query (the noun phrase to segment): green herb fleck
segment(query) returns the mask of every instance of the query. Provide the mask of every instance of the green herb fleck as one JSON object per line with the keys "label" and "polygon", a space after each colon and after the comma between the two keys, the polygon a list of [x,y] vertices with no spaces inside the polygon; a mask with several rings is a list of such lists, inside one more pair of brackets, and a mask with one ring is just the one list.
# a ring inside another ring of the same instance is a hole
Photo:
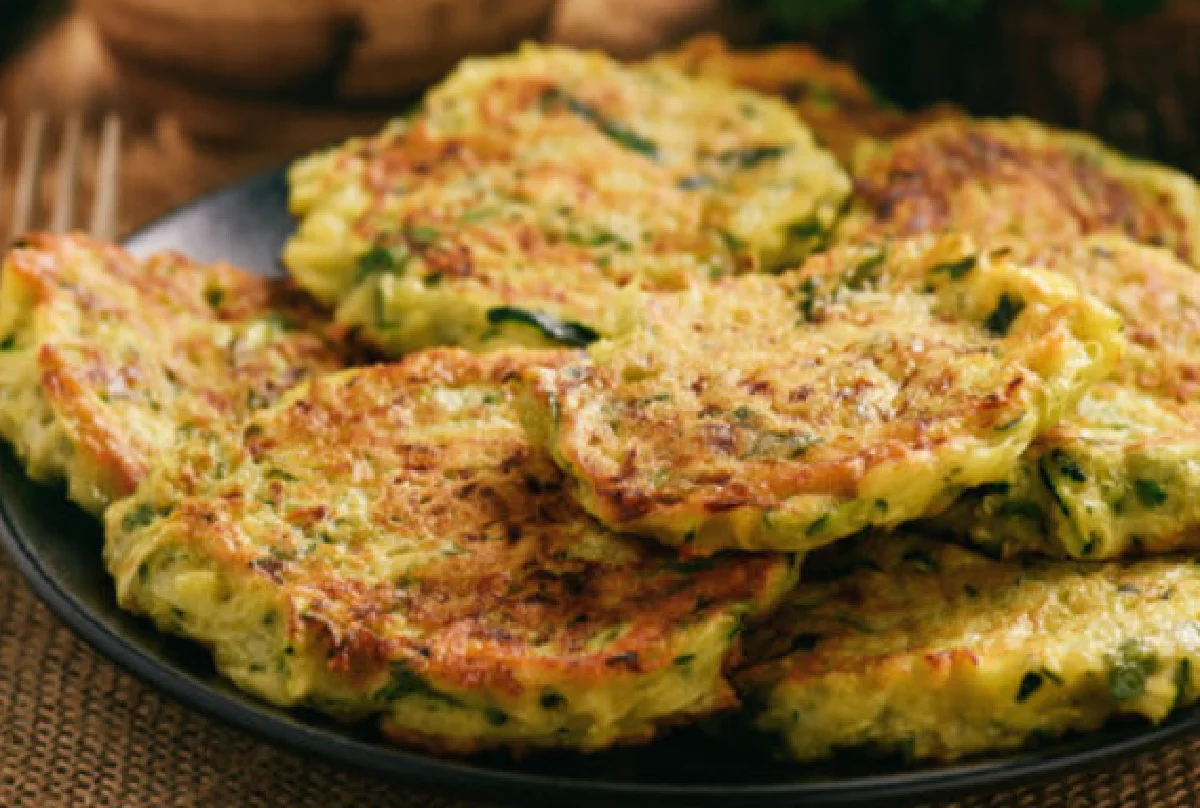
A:
{"label": "green herb fleck", "polygon": [[1024,413],[1021,413],[1013,418],[1000,424],[996,425],[993,429],[998,432],[1005,432],[1012,429],[1021,423],[1024,419]]}
{"label": "green herb fleck", "polygon": [[542,708],[546,710],[553,710],[558,708],[566,703],[565,697],[555,690],[547,688],[541,694],[539,698],[539,703]]}
{"label": "green herb fleck", "polygon": [[465,212],[459,217],[461,222],[466,223],[476,223],[491,217],[495,214],[494,210],[486,208],[477,208]]}
{"label": "green herb fleck", "polygon": [[1047,489],[1058,507],[1064,515],[1070,518],[1071,512],[1066,500],[1055,484],[1054,471],[1052,465],[1054,452],[1050,455],[1044,456],[1038,460],[1037,467],[1040,480]]}
{"label": "green herb fleck", "polygon": [[987,483],[975,487],[972,491],[976,495],[981,497],[995,495],[1005,495],[1010,491],[1011,487],[1010,483],[1003,481]]}
{"label": "green herb fleck", "polygon": [[271,311],[261,318],[262,322],[267,324],[282,331],[288,332],[300,330],[301,324],[294,318],[280,311]]}
{"label": "green herb fleck", "polygon": [[1051,459],[1057,467],[1060,474],[1073,482],[1082,483],[1087,482],[1087,476],[1077,461],[1070,455],[1061,449],[1054,449],[1051,454]]}
{"label": "green herb fleck", "polygon": [[389,682],[375,694],[375,699],[382,701],[393,701],[408,696],[414,696],[442,702],[451,706],[461,707],[462,703],[453,697],[434,690],[426,680],[418,675],[403,661],[394,661],[391,667],[391,676]]}
{"label": "green herb fleck", "polygon": [[504,711],[494,707],[489,707],[484,710],[484,715],[489,724],[497,727],[505,725],[509,719],[508,715]]}
{"label": "green herb fleck", "polygon": [[885,249],[880,248],[861,261],[843,278],[846,288],[856,291],[862,291],[878,283],[881,277],[880,270],[886,259],[887,254]]}
{"label": "green herb fleck", "polygon": [[695,175],[684,177],[677,181],[676,187],[681,190],[694,190],[711,187],[716,183],[710,178],[703,175]]}
{"label": "green herb fleck", "polygon": [[599,339],[599,333],[589,326],[577,322],[560,320],[552,315],[510,306],[499,306],[488,309],[487,316],[488,323],[493,326],[505,323],[517,323],[537,328],[547,339],[572,347],[584,347]]}
{"label": "green herb fleck", "polygon": [[369,276],[376,274],[403,274],[403,270],[409,259],[408,251],[402,247],[391,248],[380,245],[376,245],[358,259],[358,275],[357,280],[360,282]]}
{"label": "green herb fleck", "polygon": [[789,151],[789,147],[784,145],[763,145],[761,146],[749,147],[722,152],[718,157],[721,162],[734,165],[740,170],[754,169],[764,162],[777,159]]}
{"label": "green herb fleck", "polygon": [[977,258],[974,256],[968,256],[960,260],[943,263],[936,266],[931,270],[930,274],[938,274],[943,273],[953,280],[961,280],[974,269],[977,263]]}
{"label": "green herb fleck", "polygon": [[14,349],[16,344],[16,338],[14,334],[8,334],[0,343],[0,351],[10,351]]}
{"label": "green herb fleck", "polygon": [[1064,682],[1060,675],[1044,667],[1040,668],[1040,674],[1057,686],[1062,686]]}
{"label": "green herb fleck", "polygon": [[805,632],[798,634],[794,637],[789,645],[789,652],[808,652],[813,650],[821,639],[821,634]]}
{"label": "green herb fleck", "polygon": [[655,160],[659,158],[658,146],[651,140],[642,136],[619,122],[610,119],[594,107],[574,97],[560,88],[551,88],[542,95],[542,106],[562,105],[571,113],[590,123],[615,142],[625,148]]}
{"label": "green herb fleck", "polygon": [[695,654],[685,654],[674,657],[673,664],[681,667],[690,665],[695,660]]}
{"label": "green herb fleck", "polygon": [[376,329],[385,330],[391,329],[395,324],[391,322],[388,316],[387,305],[387,300],[382,287],[377,287],[373,298],[374,308],[374,317]]}
{"label": "green herb fleck", "polygon": [[565,240],[577,246],[590,247],[599,247],[611,244],[624,244],[629,247],[628,243],[610,231],[602,231],[591,233],[586,233],[575,231],[566,233]]}
{"label": "green herb fleck", "polygon": [[1160,483],[1151,479],[1136,479],[1134,485],[1137,498],[1144,507],[1151,508],[1160,506],[1167,500],[1167,491]]}
{"label": "green herb fleck", "polygon": [[760,433],[755,439],[753,444],[748,452],[746,457],[765,457],[795,459],[804,455],[810,447],[820,441],[813,436],[793,432],[772,430]]}
{"label": "green herb fleck", "polygon": [[1179,660],[1174,677],[1174,683],[1176,690],[1176,696],[1173,708],[1177,709],[1188,703],[1190,697],[1191,687],[1191,660],[1185,657]]}
{"label": "green herb fleck", "polygon": [[817,295],[819,290],[814,279],[810,277],[805,279],[799,287],[800,295],[799,308],[802,320],[805,322],[813,322],[815,319],[817,300]]}
{"label": "green herb fleck", "polygon": [[806,530],[806,536],[812,537],[822,532],[828,525],[830,518],[828,514],[824,514],[809,524]]}
{"label": "green herb fleck", "polygon": [[148,525],[155,520],[157,513],[153,506],[147,503],[140,503],[122,517],[121,524],[123,532],[129,532],[141,527]]}
{"label": "green herb fleck", "polygon": [[718,229],[717,232],[729,252],[735,254],[745,251],[747,245],[745,241],[734,234],[724,229]]}
{"label": "green herb fleck", "polygon": [[1044,678],[1042,674],[1030,671],[1026,673],[1022,678],[1019,685],[1015,699],[1016,703],[1024,703],[1035,693],[1040,689],[1044,682]]}
{"label": "green herb fleck", "polygon": [[788,226],[787,231],[789,238],[799,240],[808,240],[816,238],[820,238],[824,236],[824,227],[815,217],[798,222],[794,222]]}
{"label": "green herb fleck", "polygon": [[668,566],[671,570],[678,573],[687,574],[706,571],[713,569],[716,562],[716,557],[698,557],[689,559],[670,562]]}
{"label": "green herb fleck", "polygon": [[441,239],[441,232],[436,228],[425,225],[412,225],[407,228],[406,233],[407,239],[415,246],[419,248],[427,247],[432,245]]}
{"label": "green herb fleck", "polygon": [[1025,308],[1025,303],[1019,298],[1002,292],[996,307],[986,319],[984,325],[987,331],[993,335],[998,337],[1007,335],[1013,323]]}
{"label": "green herb fleck", "polygon": [[282,469],[272,468],[266,472],[265,477],[268,479],[294,482],[298,480],[296,476]]}
{"label": "green herb fleck", "polygon": [[1157,658],[1145,649],[1135,640],[1129,640],[1122,643],[1108,675],[1109,692],[1116,701],[1129,701],[1139,698],[1145,691],[1146,679],[1157,670]]}
{"label": "green herb fleck", "polygon": [[211,288],[206,290],[205,295],[206,302],[213,308],[219,307],[223,302],[225,298],[225,290],[218,288]]}

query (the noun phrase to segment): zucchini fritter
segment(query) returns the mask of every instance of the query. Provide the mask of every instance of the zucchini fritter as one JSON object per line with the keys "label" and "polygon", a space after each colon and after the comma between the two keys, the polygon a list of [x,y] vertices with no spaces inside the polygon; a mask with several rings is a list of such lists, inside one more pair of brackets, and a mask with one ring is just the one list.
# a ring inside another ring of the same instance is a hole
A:
{"label": "zucchini fritter", "polygon": [[1032,550],[1078,558],[1111,558],[1128,553],[1157,553],[1200,546],[1200,355],[1200,275],[1165,250],[1138,245],[1121,236],[1091,236],[1066,245],[1013,245],[1010,255],[1068,275],[1124,317],[1128,348],[1111,376],[1088,392],[1077,411],[1034,442],[1009,480],[968,494],[935,523],[1003,555]]}
{"label": "zucchini fritter", "polygon": [[528,46],[515,55],[468,60],[426,97],[420,111],[376,136],[298,162],[291,171],[291,208],[302,221],[283,258],[301,285],[326,302],[339,305],[338,319],[393,354],[444,343],[479,349],[516,345],[582,345],[616,327],[605,314],[621,289],[676,290],[698,281],[762,267],[772,268],[801,257],[823,242],[850,190],[850,180],[830,155],[818,148],[797,116],[779,101],[715,81],[692,79],[665,65],[623,66],[600,54]]}
{"label": "zucchini fritter", "polygon": [[1200,187],[1184,173],[1114,152],[1089,135],[1056,130],[1022,118],[1009,120],[949,121],[930,124],[889,143],[864,146],[855,162],[856,198],[852,213],[838,230],[841,240],[854,241],[865,235],[903,236],[948,231],[971,234],[987,245],[999,238],[1020,238],[1036,243],[1059,243],[1096,232],[1116,232],[1145,244],[1165,247],[1194,266],[1200,266]]}
{"label": "zucchini fritter", "polygon": [[[944,509],[966,488],[1004,479],[1032,439],[1074,405],[1085,387],[1108,374],[1120,349],[1118,317],[1063,277],[976,252],[967,238],[920,239],[883,248],[851,248],[826,254],[783,276],[743,276],[681,294],[652,296],[627,335],[594,344],[576,360],[532,375],[524,402],[529,429],[575,482],[575,494],[589,511],[615,529],[645,533],[698,554],[726,548],[797,550],[820,546],[873,525],[891,525]],[[893,281],[887,293],[869,289],[876,276]]]}
{"label": "zucchini fritter", "polygon": [[811,129],[818,141],[845,163],[851,163],[858,147],[865,140],[894,138],[925,122],[961,117],[962,113],[947,104],[914,113],[902,111],[881,98],[851,66],[828,58],[807,45],[791,44],[749,51],[731,50],[720,36],[710,34],[699,36],[685,43],[677,50],[656,58],[691,75],[723,79],[743,87],[787,100]]}
{"label": "zucchini fritter", "polygon": [[219,669],[242,688],[281,705],[303,704],[344,718],[382,714],[384,732],[400,741],[456,753],[496,746],[598,749],[619,742],[648,741],[660,725],[680,722],[736,703],[723,671],[737,653],[740,621],[774,604],[794,581],[793,562],[784,556],[733,556],[688,563],[652,545],[611,534],[588,517],[561,491],[561,476],[548,457],[525,439],[505,382],[529,361],[558,362],[558,355],[440,350],[415,355],[402,362],[315,379],[235,433],[204,431],[153,470],[133,496],[110,508],[106,521],[106,559],[123,607],[150,615],[162,629],[197,639],[212,648]]}
{"label": "zucchini fritter", "polygon": [[907,535],[874,538],[861,547],[839,546],[830,552],[840,557],[842,577],[801,584],[768,622],[747,636],[747,654],[756,661],[735,678],[758,728],[781,735],[794,759],[808,762],[848,747],[866,747],[914,758],[950,760],[977,753],[1002,751],[1072,731],[1097,729],[1114,716],[1132,713],[1159,722],[1173,709],[1195,702],[1200,691],[1200,567],[1190,557],[1100,564],[1046,560],[1004,563],[953,545]]}
{"label": "zucchini fritter", "polygon": [[131,492],[154,458],[190,429],[221,423],[273,402],[280,394],[315,371],[322,372],[342,366],[341,354],[303,326],[315,324],[317,313],[285,286],[224,264],[196,265],[175,254],[162,254],[140,262],[120,248],[81,236],[35,235],[6,257],[0,282],[0,434],[11,443],[34,480],[65,480],[70,498],[96,514],[112,500]]}

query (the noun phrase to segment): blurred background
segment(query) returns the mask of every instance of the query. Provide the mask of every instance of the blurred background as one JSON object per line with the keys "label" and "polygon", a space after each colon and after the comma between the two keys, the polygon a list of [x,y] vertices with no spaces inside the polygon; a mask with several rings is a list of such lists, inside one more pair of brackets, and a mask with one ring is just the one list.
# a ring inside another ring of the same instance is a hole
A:
{"label": "blurred background", "polygon": [[34,108],[60,115],[79,109],[96,116],[116,108],[125,122],[121,230],[125,232],[205,191],[341,137],[374,129],[467,54],[502,51],[530,38],[601,48],[631,59],[670,47],[699,32],[718,31],[738,47],[802,41],[856,67],[884,97],[913,110],[947,100],[975,114],[1021,114],[1096,133],[1120,148],[1200,173],[1200,0],[204,0],[0,0],[0,108],[11,120],[4,164],[13,171],[20,120]]}

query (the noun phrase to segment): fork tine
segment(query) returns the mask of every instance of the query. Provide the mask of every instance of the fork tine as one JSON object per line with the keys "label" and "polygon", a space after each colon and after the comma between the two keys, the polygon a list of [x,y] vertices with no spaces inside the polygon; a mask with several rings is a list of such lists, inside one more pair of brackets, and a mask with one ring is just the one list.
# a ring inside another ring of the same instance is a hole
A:
{"label": "fork tine", "polygon": [[116,114],[109,114],[105,119],[101,136],[95,192],[90,229],[91,234],[98,238],[110,240],[116,236],[116,222],[118,198],[118,178],[120,154],[120,137],[121,133],[120,120]]}
{"label": "fork tine", "polygon": [[53,232],[61,233],[71,229],[74,217],[75,200],[83,126],[82,114],[71,114],[66,122],[56,170],[56,188],[50,228]]}
{"label": "fork tine", "polygon": [[[5,157],[7,119],[3,112],[0,112],[0,195],[3,191],[3,184]],[[4,246],[0,243],[0,247]]]}
{"label": "fork tine", "polygon": [[43,152],[46,117],[43,112],[35,112],[27,120],[16,187],[14,193],[13,210],[8,239],[10,243],[29,230],[39,194],[39,177]]}

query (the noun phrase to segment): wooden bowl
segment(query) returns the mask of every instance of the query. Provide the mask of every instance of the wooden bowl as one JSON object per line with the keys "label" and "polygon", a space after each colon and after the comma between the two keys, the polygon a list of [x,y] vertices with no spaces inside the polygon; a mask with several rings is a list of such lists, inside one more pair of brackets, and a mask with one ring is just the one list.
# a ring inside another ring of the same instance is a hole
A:
{"label": "wooden bowl", "polygon": [[464,55],[505,50],[525,39],[539,36],[545,31],[555,0],[207,0],[203,3],[174,0],[79,0],[82,7],[94,20],[121,73],[141,73],[186,85],[191,91],[324,101],[380,101],[408,94],[440,76]]}

